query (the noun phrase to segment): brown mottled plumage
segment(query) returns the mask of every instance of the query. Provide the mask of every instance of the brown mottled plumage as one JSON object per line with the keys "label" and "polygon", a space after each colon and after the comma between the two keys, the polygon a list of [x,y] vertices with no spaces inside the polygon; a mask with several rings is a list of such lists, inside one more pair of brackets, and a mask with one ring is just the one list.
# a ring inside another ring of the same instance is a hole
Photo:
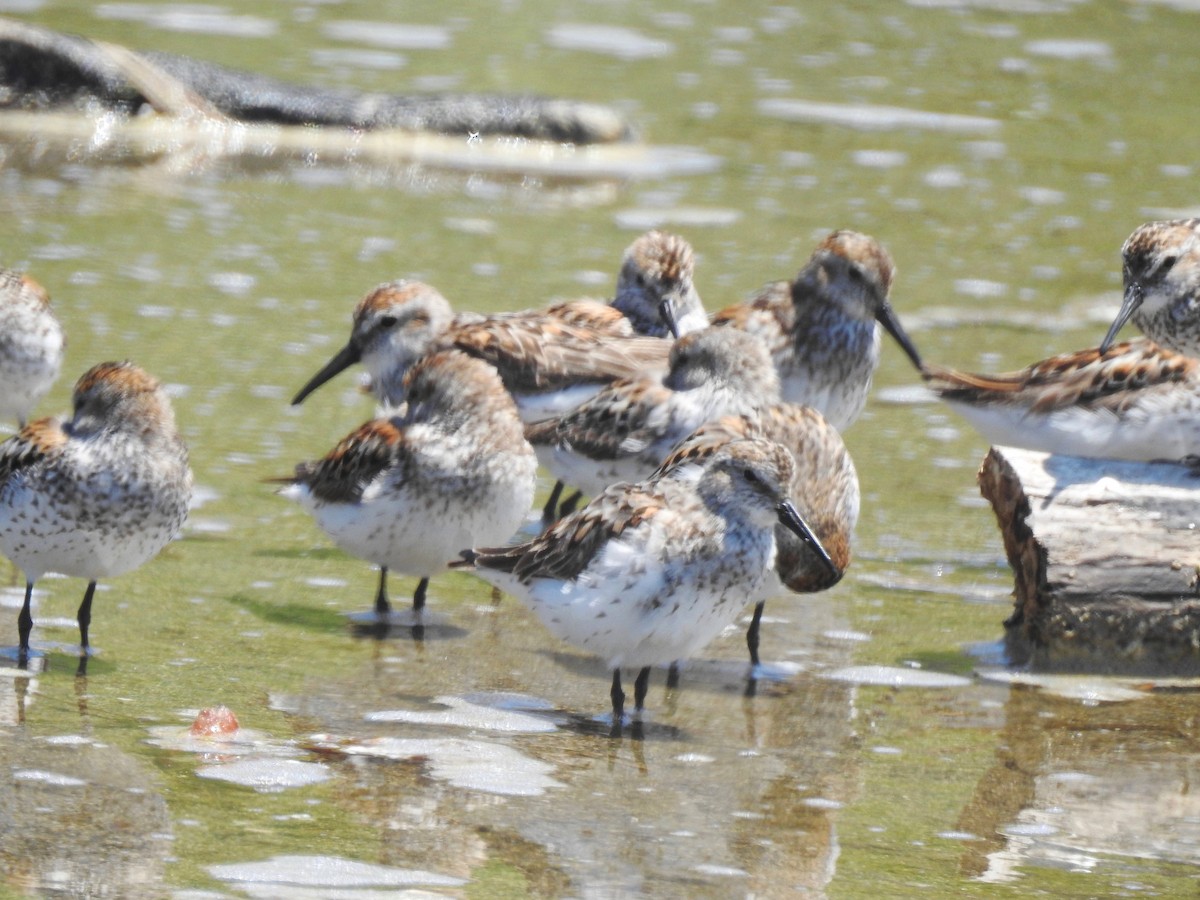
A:
{"label": "brown mottled plumage", "polygon": [[976,375],[926,363],[922,373],[931,388],[991,442],[1078,456],[1134,460],[1179,459],[1200,454],[1200,361],[1163,348],[1145,339],[1115,345],[1106,351],[1092,349],[1052,357],[1020,371],[996,375]]}
{"label": "brown mottled plumage", "polygon": [[766,439],[730,440],[699,461],[688,459],[661,469],[645,482],[615,484],[596,496],[586,508],[567,516],[538,537],[516,547],[477,550],[465,555],[477,575],[524,600],[555,635],[603,658],[613,671],[612,699],[614,728],[620,727],[624,698],[620,680],[620,666],[639,667],[634,704],[642,709],[650,666],[687,657],[702,648],[739,615],[748,598],[756,594],[775,559],[774,524],[781,522],[819,549],[819,543],[787,497],[795,464],[788,450]]}
{"label": "brown mottled plumage", "polygon": [[49,390],[58,377],[66,341],[62,328],[51,309],[49,293],[30,276],[0,266],[0,418],[14,418],[22,425],[40,400]]}
{"label": "brown mottled plumage", "polygon": [[360,501],[366,488],[383,470],[398,465],[402,456],[407,457],[402,430],[390,419],[377,419],[365,423],[345,437],[321,460],[298,463],[293,478],[288,480],[306,484],[316,500],[333,503],[352,503]]}
{"label": "brown mottled plumage", "polygon": [[71,420],[48,418],[30,424],[0,446],[0,549],[24,571],[27,582],[25,602],[18,620],[21,658],[28,657],[33,583],[49,571],[90,580],[78,614],[82,647],[88,651],[91,603],[97,579],[123,573],[144,563],[175,537],[186,517],[192,482],[185,445],[177,433],[169,399],[161,384],[134,364],[102,362],[83,375],[75,385]]}
{"label": "brown mottled plumage", "polygon": [[368,422],[347,436],[323,459],[298,465],[282,494],[303,504],[320,526],[344,550],[381,566],[375,611],[381,617],[391,613],[385,586],[389,568],[421,578],[413,597],[414,610],[422,610],[429,578],[472,544],[505,541],[520,527],[533,499],[537,461],[523,434],[515,406],[492,366],[454,349],[427,354],[407,371],[396,414]]}
{"label": "brown mottled plumage", "polygon": [[[562,392],[581,400],[609,381],[665,367],[670,344],[657,339],[613,334],[627,327],[608,312],[593,314],[585,303],[569,303],[565,315],[548,315],[545,310],[485,317],[469,314],[454,316],[447,301],[432,287],[421,282],[397,281],[377,286],[356,305],[351,341],[298,393],[293,403],[302,402],[308,394],[350,365],[361,361],[369,370],[373,390],[384,406],[399,403],[404,375],[418,359],[437,350],[455,348],[493,364],[520,407],[530,402],[538,410],[537,417],[548,401],[551,411],[557,410],[555,396]],[[591,324],[602,320],[608,322],[608,331],[597,330]]]}
{"label": "brown mottled plumage", "polygon": [[713,327],[733,327],[755,334],[767,344],[780,376],[784,401],[817,408],[836,428],[845,429],[855,420],[864,407],[880,352],[879,324],[892,335],[915,365],[920,366],[919,353],[899,324],[888,298],[895,271],[889,253],[873,238],[853,231],[836,231],[826,237],[815,249],[811,258],[793,281],[767,284],[751,301],[719,311],[712,319]]}
{"label": "brown mottled plumage", "polygon": [[640,236],[625,251],[612,305],[626,316],[637,333],[657,337],[679,337],[707,327],[708,319],[694,285],[695,260],[691,245],[682,237],[653,229]]}
{"label": "brown mottled plumage", "polygon": [[1103,351],[1109,347],[1123,325],[1131,319],[1146,336],[1163,347],[1193,357],[1200,357],[1200,217],[1147,223],[1135,229],[1122,247],[1124,294],[1121,308],[1100,346]]}
{"label": "brown mottled plumage", "polygon": [[859,513],[860,493],[855,466],[839,434],[820,413],[809,407],[785,403],[768,405],[749,414],[724,417],[703,426],[679,444],[663,463],[664,468],[680,465],[685,460],[700,463],[730,441],[757,437],[771,440],[790,450],[795,464],[789,491],[797,510],[825,551],[821,553],[781,525],[775,528],[777,551],[773,578],[768,579],[757,602],[747,636],[752,664],[758,666],[758,631],[766,599],[778,592],[781,585],[798,594],[827,590],[841,579],[851,559],[851,541]]}
{"label": "brown mottled plumage", "polygon": [[615,481],[637,481],[650,475],[675,444],[702,424],[723,415],[745,412],[778,400],[778,378],[765,348],[754,337],[733,329],[707,329],[681,337],[672,347],[668,374],[615,382],[562,417],[528,425],[525,432],[543,464],[560,480],[593,495]]}

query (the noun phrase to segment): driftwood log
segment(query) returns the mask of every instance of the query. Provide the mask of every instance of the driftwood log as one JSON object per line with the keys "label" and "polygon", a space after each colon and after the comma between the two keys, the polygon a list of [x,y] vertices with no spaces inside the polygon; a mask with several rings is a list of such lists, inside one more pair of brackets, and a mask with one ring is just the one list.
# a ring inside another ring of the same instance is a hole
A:
{"label": "driftwood log", "polygon": [[188,110],[215,113],[239,122],[313,126],[362,130],[394,129],[456,135],[500,135],[548,141],[587,144],[629,141],[634,137],[630,124],[615,108],[606,105],[524,94],[462,93],[422,94],[384,94],[293,84],[200,60],[156,51],[137,51],[0,17],[0,109],[24,110],[73,109],[95,111],[96,107],[132,115],[144,106],[175,115]]}
{"label": "driftwood log", "polygon": [[1009,648],[1014,660],[1049,669],[1140,674],[1200,674],[1200,478],[1188,465],[1088,459],[994,446],[985,458],[978,476],[981,492],[994,508],[1015,580],[1015,612],[1006,623]]}

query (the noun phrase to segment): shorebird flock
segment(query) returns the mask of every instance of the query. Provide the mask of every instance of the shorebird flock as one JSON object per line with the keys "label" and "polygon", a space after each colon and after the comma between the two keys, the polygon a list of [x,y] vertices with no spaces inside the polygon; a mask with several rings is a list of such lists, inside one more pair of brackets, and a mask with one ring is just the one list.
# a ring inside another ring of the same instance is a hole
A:
{"label": "shorebird flock", "polygon": [[[621,670],[636,670],[633,716],[643,710],[651,669],[693,656],[753,607],[747,642],[754,677],[764,603],[779,594],[823,591],[838,582],[848,567],[860,502],[858,475],[840,434],[862,413],[887,331],[930,387],[992,442],[1083,456],[1194,461],[1200,453],[1200,218],[1141,225],[1123,245],[1124,298],[1119,313],[1100,346],[1051,358],[1009,375],[970,375],[923,361],[888,299],[896,270],[886,248],[867,234],[838,230],[822,240],[793,280],[770,283],[751,299],[708,315],[695,288],[693,248],[679,236],[651,230],[625,251],[611,301],[579,300],[503,314],[456,313],[434,286],[396,280],[370,289],[354,308],[349,341],[295,394],[294,405],[356,363],[364,367],[378,405],[374,417],[337,442],[325,458],[301,463],[279,482],[279,494],[300,504],[336,546],[380,569],[372,616],[379,625],[422,626],[429,580],[450,568],[468,571],[528,605],[554,637],[601,658],[612,672],[610,695],[614,733],[627,720]],[[71,416],[25,422],[59,374],[65,341],[44,289],[27,275],[0,269],[0,416],[16,420],[20,431],[0,445],[0,548],[24,573],[27,591],[18,620],[18,665],[30,660],[33,584],[48,571],[88,580],[78,616],[82,654],[86,660],[95,582],[140,567],[177,535],[186,518],[193,480],[168,397],[159,381],[130,362],[100,362],[76,382]],[[539,465],[557,478],[534,538],[513,542],[531,522]],[[389,571],[419,578],[410,607],[394,610],[386,589]],[[1147,337],[1115,345],[1116,334],[1130,319]]]}

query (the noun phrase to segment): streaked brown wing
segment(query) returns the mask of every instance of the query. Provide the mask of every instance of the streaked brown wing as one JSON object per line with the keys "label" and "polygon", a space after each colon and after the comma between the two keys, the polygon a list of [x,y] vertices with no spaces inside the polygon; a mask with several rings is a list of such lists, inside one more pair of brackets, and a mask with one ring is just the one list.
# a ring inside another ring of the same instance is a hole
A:
{"label": "streaked brown wing", "polygon": [[606,460],[628,455],[630,442],[647,444],[662,436],[649,425],[650,415],[655,408],[669,401],[671,391],[652,379],[616,381],[595,396],[559,418],[532,424],[526,428],[526,438],[534,445],[552,445],[568,447],[591,459]]}
{"label": "streaked brown wing", "polygon": [[945,399],[976,403],[992,402],[1026,404],[1032,411],[1044,413],[1075,405],[1118,411],[1134,401],[1141,391],[1196,380],[1200,373],[1200,361],[1172,352],[1144,339],[1116,344],[1104,353],[1095,348],[1052,357],[1017,372],[989,375],[967,373],[926,363],[921,373],[932,389]]}
{"label": "streaked brown wing", "polygon": [[0,486],[4,485],[16,474],[45,461],[52,460],[61,453],[68,440],[61,421],[55,418],[44,418],[28,424],[17,433],[0,444]]}
{"label": "streaked brown wing", "polygon": [[616,337],[551,318],[528,319],[517,317],[512,319],[498,318],[455,326],[445,339],[449,344],[495,365],[509,391],[526,393],[551,390],[589,382],[606,382],[621,378],[630,378],[649,371],[665,370],[671,342],[651,337]]}
{"label": "streaked brown wing", "polygon": [[403,434],[389,419],[376,419],[361,426],[341,440],[322,460],[297,464],[295,476],[291,481],[307,485],[314,496],[328,502],[354,503],[361,499],[364,489],[384,470],[400,464],[407,451]]}
{"label": "streaked brown wing", "polygon": [[545,311],[545,315],[560,320],[570,327],[584,329],[616,337],[632,337],[635,333],[631,322],[621,311],[607,303],[585,298],[565,302],[553,305]]}
{"label": "streaked brown wing", "polygon": [[665,508],[664,499],[660,494],[637,486],[620,484],[612,486],[592,500],[584,509],[562,519],[531,541],[513,547],[481,549],[474,556],[475,565],[509,572],[526,582],[536,578],[574,579],[579,576],[608,541],[648,520]]}

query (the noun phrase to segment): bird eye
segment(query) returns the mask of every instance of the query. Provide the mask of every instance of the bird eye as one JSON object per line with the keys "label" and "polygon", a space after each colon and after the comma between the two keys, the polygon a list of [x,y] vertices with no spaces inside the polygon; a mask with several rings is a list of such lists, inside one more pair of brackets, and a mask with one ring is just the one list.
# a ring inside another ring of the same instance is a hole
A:
{"label": "bird eye", "polygon": [[745,469],[743,472],[745,480],[751,484],[755,484],[759,483],[760,479],[757,473],[752,469]]}
{"label": "bird eye", "polygon": [[395,327],[398,322],[398,318],[393,315],[385,315],[380,318],[379,323],[381,327],[389,329]]}
{"label": "bird eye", "polygon": [[1179,257],[1176,255],[1172,255],[1164,258],[1159,267],[1159,273],[1164,275],[1171,270],[1178,261]]}

